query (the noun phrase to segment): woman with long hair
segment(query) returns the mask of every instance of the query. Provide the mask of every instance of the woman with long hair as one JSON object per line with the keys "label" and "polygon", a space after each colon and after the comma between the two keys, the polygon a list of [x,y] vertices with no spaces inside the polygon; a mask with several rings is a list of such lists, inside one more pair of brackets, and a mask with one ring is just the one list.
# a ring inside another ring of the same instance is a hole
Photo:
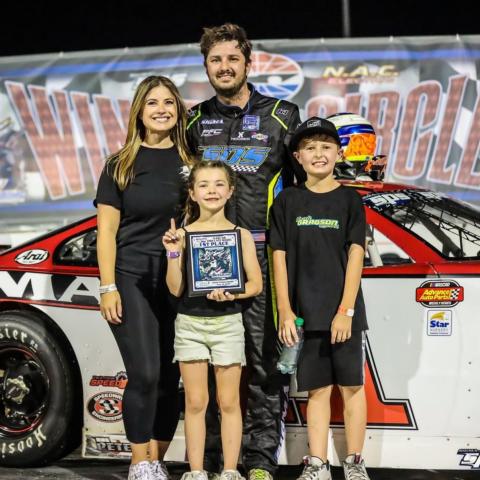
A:
{"label": "woman with long hair", "polygon": [[132,458],[128,480],[164,480],[169,477],[163,459],[176,428],[179,416],[178,384],[179,378],[178,368],[173,362],[174,323],[175,315],[169,302],[168,291],[165,281],[167,262],[161,237],[169,227],[171,218],[180,218],[181,213],[184,172],[191,162],[185,134],[186,124],[186,109],[176,87],[167,77],[149,76],[142,81],[136,90],[130,111],[126,143],[119,151],[108,158],[99,182],[95,203],[98,209],[97,253],[100,272],[100,308],[102,316],[108,321],[124,362],[128,378],[123,398],[123,417],[126,435],[131,444]]}

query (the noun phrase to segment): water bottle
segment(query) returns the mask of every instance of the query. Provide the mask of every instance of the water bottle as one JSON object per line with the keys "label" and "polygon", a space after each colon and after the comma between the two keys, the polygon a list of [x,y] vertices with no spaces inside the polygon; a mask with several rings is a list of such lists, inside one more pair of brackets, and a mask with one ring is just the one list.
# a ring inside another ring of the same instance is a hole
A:
{"label": "water bottle", "polygon": [[296,330],[298,338],[298,342],[291,346],[284,344],[281,352],[280,357],[277,363],[277,369],[283,374],[291,374],[295,373],[300,352],[303,345],[304,337],[304,328],[303,330],[304,319],[299,317],[295,319]]}

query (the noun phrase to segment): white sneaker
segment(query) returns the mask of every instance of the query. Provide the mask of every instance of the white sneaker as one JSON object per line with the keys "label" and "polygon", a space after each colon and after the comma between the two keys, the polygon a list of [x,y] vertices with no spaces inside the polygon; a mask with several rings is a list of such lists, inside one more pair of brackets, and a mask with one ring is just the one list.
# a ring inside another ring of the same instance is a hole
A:
{"label": "white sneaker", "polygon": [[329,462],[323,462],[320,458],[312,456],[307,456],[303,457],[304,466],[305,465],[301,475],[297,480],[332,480]]}
{"label": "white sneaker", "polygon": [[170,476],[165,464],[165,462],[157,460],[151,462],[150,466],[153,480],[170,480]]}
{"label": "white sneaker", "polygon": [[342,463],[344,474],[345,480],[370,480],[366,470],[365,464],[363,459],[360,454],[350,454]]}
{"label": "white sneaker", "polygon": [[182,475],[181,480],[208,480],[207,472],[202,470],[197,470],[193,471],[190,471],[186,472]]}
{"label": "white sneaker", "polygon": [[223,470],[221,474],[220,475],[220,480],[245,480],[245,478],[236,470]]}
{"label": "white sneaker", "polygon": [[150,461],[143,461],[131,466],[130,464],[128,476],[128,480],[155,480],[151,472]]}

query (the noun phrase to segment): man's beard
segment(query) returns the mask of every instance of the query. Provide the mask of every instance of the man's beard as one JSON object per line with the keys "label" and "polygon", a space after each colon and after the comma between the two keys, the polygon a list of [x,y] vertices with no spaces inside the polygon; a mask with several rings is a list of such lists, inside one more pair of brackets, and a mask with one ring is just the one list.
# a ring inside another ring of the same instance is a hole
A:
{"label": "man's beard", "polygon": [[243,75],[239,78],[234,77],[236,81],[232,86],[226,87],[221,87],[223,86],[215,81],[214,83],[209,76],[210,82],[216,93],[224,97],[228,98],[232,98],[236,96],[246,83],[247,79],[246,68]]}

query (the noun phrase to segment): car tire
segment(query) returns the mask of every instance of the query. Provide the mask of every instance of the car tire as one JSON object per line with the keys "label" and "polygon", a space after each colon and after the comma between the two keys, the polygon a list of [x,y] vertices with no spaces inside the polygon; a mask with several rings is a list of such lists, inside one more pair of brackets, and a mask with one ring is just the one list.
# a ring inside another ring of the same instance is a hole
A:
{"label": "car tire", "polygon": [[16,467],[37,466],[45,465],[68,453],[74,445],[79,443],[81,432],[81,412],[78,408],[82,401],[78,385],[77,371],[78,367],[70,347],[63,338],[56,325],[40,313],[19,310],[0,313],[0,465]]}

